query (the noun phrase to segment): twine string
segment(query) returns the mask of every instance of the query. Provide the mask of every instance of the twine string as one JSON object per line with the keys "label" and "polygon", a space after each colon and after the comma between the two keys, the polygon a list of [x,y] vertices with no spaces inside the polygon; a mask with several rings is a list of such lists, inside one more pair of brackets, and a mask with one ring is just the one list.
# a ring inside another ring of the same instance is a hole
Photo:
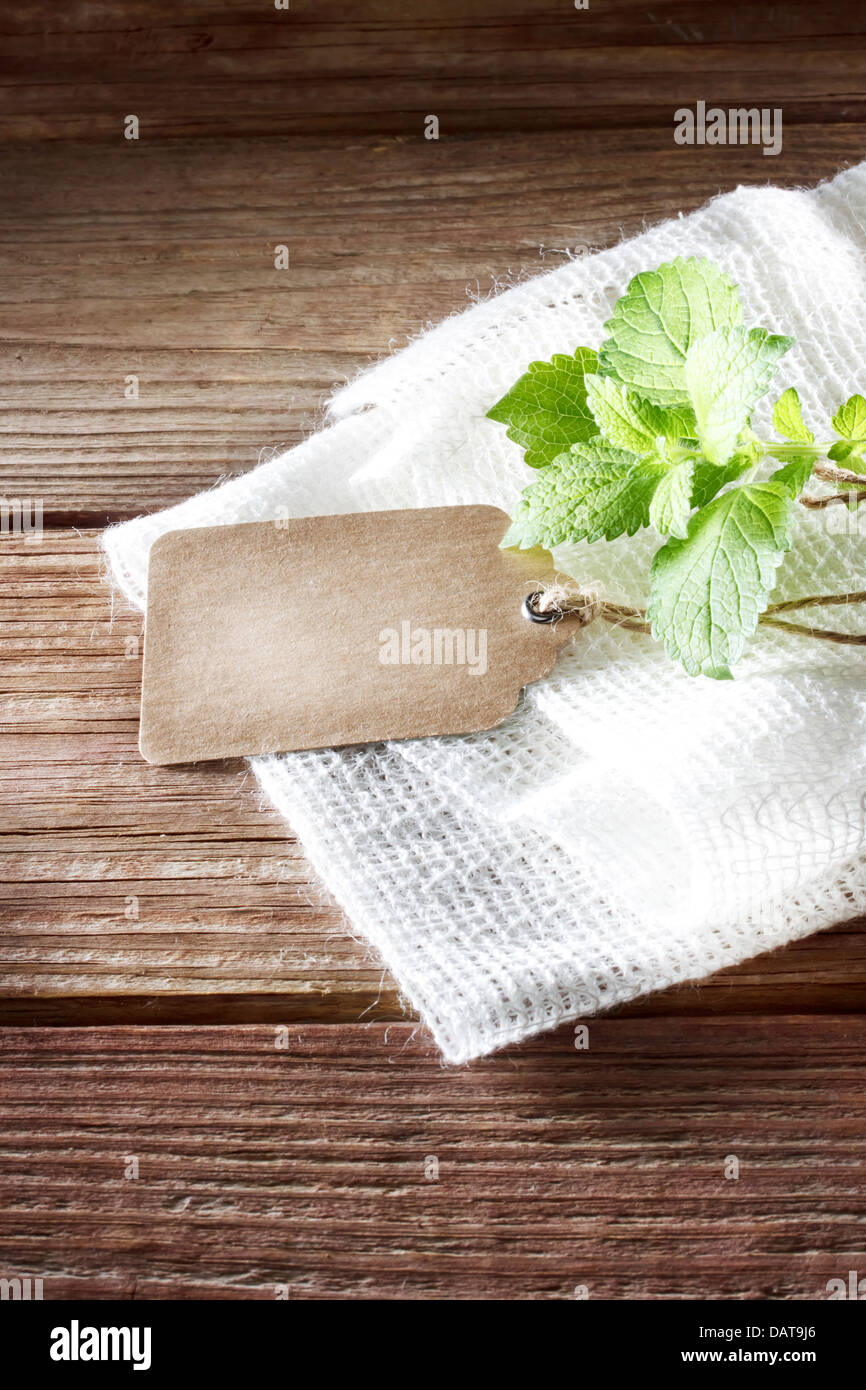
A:
{"label": "twine string", "polygon": [[[556,622],[562,617],[576,615],[580,626],[584,627],[599,619],[631,630],[651,634],[651,628],[644,609],[610,602],[602,597],[599,587],[593,584],[582,589],[558,579],[541,585],[534,596],[534,607],[538,613],[554,613]],[[866,590],[843,594],[810,595],[770,605],[759,618],[760,624],[797,635],[848,645],[866,645],[866,634],[842,632],[790,621],[777,615],[817,607],[844,606],[866,602]]]}

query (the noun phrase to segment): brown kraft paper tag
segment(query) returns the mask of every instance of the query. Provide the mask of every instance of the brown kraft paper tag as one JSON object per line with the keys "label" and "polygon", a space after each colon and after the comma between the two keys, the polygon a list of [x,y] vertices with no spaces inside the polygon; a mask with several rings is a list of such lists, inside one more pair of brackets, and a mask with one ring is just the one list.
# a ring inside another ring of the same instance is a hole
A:
{"label": "brown kraft paper tag", "polygon": [[523,610],[524,596],[556,578],[548,552],[499,549],[509,518],[496,507],[474,505],[337,515],[190,529],[163,534],[150,551],[140,738],[141,753],[151,763],[166,764],[478,731],[497,725],[515,708],[521,688],[547,674],[579,625],[573,613],[550,625],[531,622]]}

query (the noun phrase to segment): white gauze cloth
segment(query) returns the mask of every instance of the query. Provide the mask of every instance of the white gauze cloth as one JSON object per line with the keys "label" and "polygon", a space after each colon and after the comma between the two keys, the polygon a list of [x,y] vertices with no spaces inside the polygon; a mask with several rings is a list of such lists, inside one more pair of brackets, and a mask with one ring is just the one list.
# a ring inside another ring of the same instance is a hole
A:
{"label": "white gauze cloth", "polygon": [[[679,981],[691,980],[866,910],[863,867],[866,842],[866,654],[860,649],[760,629],[732,683],[688,678],[650,638],[596,622],[580,634],[548,679],[527,690],[516,713],[494,731],[467,736],[253,758],[251,768],[355,926],[373,944],[450,1062],[459,1062]],[[532,361],[602,341],[604,322],[632,275],[678,255],[712,258],[740,284],[747,322],[797,337],[777,376],[778,391],[795,384],[817,438],[829,438],[829,417],[845,397],[866,385],[866,174],[866,163],[811,191],[742,188],[605,252],[580,257],[453,317],[334,395],[326,428],[244,476],[168,510],[113,528],[104,537],[114,579],[143,608],[149,545],[169,529],[358,510],[489,502],[510,511],[531,474],[504,429],[484,416]],[[846,507],[797,511],[794,553],[782,564],[776,598],[866,589],[866,548]],[[559,571],[600,584],[610,600],[645,604],[649,560],[659,538],[645,531],[634,538],[557,552]],[[863,610],[826,610],[829,625],[856,627]],[[760,433],[771,429],[764,405],[753,422]]]}

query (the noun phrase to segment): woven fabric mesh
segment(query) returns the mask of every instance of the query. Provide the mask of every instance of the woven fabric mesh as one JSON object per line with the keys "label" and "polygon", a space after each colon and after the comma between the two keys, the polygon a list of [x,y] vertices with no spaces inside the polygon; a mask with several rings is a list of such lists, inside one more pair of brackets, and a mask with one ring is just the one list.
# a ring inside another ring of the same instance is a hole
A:
{"label": "woven fabric mesh", "polygon": [[[691,980],[866,910],[866,688],[859,651],[763,630],[730,683],[688,679],[647,637],[598,622],[582,633],[548,679],[527,690],[517,711],[497,729],[470,736],[255,758],[250,765],[271,800],[298,833],[316,869],[389,968],[450,1062],[459,1062],[677,981]],[[110,529],[104,542],[114,580],[144,608],[148,550],[156,536],[175,528],[357,510],[484,502],[511,509],[529,474],[518,448],[484,415],[531,361],[602,341],[604,320],[632,275],[677,255],[709,256],[739,283],[748,321],[796,336],[778,381],[795,385],[819,438],[839,401],[866,384],[866,163],[813,190],[740,189],[607,251],[577,258],[452,318],[335,394],[325,430],[246,475],[161,513]],[[866,546],[848,509],[798,510],[794,550],[781,567],[775,599],[866,588]],[[642,604],[655,537],[645,532],[630,540],[564,549],[555,557],[562,572],[599,585],[610,599]],[[834,626],[856,625],[857,614],[836,609]],[[753,420],[758,432],[771,429],[765,405]]]}

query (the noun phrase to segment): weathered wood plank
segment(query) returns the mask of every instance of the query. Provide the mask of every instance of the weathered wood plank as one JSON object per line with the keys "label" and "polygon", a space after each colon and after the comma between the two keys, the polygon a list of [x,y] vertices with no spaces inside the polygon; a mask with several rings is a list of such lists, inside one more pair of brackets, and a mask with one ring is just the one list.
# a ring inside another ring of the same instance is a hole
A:
{"label": "weathered wood plank", "polygon": [[5,139],[119,139],[125,114],[137,113],[147,139],[228,134],[297,134],[311,131],[416,135],[427,113],[437,113],[447,134],[666,122],[675,106],[701,93],[722,104],[784,105],[786,121],[863,119],[866,103],[861,78],[865,27],[862,6],[851,2],[820,6],[796,0],[780,7],[751,3],[712,7],[699,0],[659,0],[651,9],[628,0],[610,0],[583,10],[551,0],[483,0],[469,8],[455,0],[432,0],[423,6],[395,5],[384,0],[293,0],[285,10],[258,0],[191,0],[180,9],[169,0],[137,0],[122,6],[40,5],[17,0],[3,6],[0,120]]}
{"label": "weathered wood plank", "polygon": [[[453,141],[219,140],[85,147],[52,144],[2,150],[5,195],[0,210],[0,489],[5,496],[39,497],[50,522],[94,526],[164,506],[257,463],[261,448],[295,444],[317,423],[326,394],[376,357],[498,285],[559,263],[567,248],[600,246],[741,182],[810,183],[863,155],[861,127],[838,124],[791,130],[779,159],[767,160],[753,147],[713,151],[675,147],[667,131],[591,131],[545,136],[542,161],[536,136],[526,134]],[[274,269],[276,245],[289,247],[289,270]],[[138,399],[123,395],[130,375],[138,379]]]}
{"label": "weathered wood plank", "polygon": [[[275,1298],[280,1285],[292,1297],[567,1299],[582,1285],[591,1298],[824,1298],[828,1279],[866,1268],[866,1025],[862,1018],[729,1019],[685,1023],[672,1020],[598,1021],[590,1025],[588,1051],[576,1051],[570,1029],[460,1070],[447,1070],[407,1025],[320,1027],[0,1030],[4,1082],[0,1111],[0,1263],[5,1274],[43,1277],[45,1298]],[[725,1178],[725,1165],[735,1158],[740,1176]]]}
{"label": "weathered wood plank", "polygon": [[[149,768],[137,752],[140,616],[112,597],[101,580],[95,535],[48,531],[40,544],[9,536],[0,539],[0,1022],[164,1020],[401,1017],[397,991],[328,900],[281,820],[266,807],[242,763],[186,768]],[[639,1002],[629,1012],[699,1013],[720,1010],[849,1010],[866,1008],[866,923],[819,935],[778,954],[718,975],[699,989],[686,987]]]}
{"label": "weathered wood plank", "polygon": [[[860,3],[708,6],[701,0],[607,0],[583,13],[557,0],[440,0],[406,8],[384,0],[291,0],[290,12],[251,0],[130,0],[122,6],[6,0],[0,16],[0,495],[40,498],[52,524],[41,545],[0,537],[0,1022],[56,1026],[0,1029],[0,1273],[44,1276],[47,1297],[273,1298],[280,1284],[294,1297],[563,1298],[585,1284],[592,1297],[823,1297],[827,1279],[866,1269],[863,1198],[866,924],[850,924],[708,980],[636,1003],[625,1016],[590,1023],[590,1051],[576,1052],[570,1029],[459,1071],[444,1071],[433,1049],[405,1023],[357,1026],[357,1018],[400,1019],[396,987],[351,933],[242,767],[149,769],[136,752],[140,620],[100,585],[93,527],[170,503],[256,463],[260,448],[298,442],[317,422],[326,392],[376,356],[500,283],[557,263],[567,248],[604,245],[739,182],[810,183],[863,156],[865,17]],[[757,148],[681,149],[672,144],[673,109],[695,101],[784,106],[784,154],[768,161]],[[142,121],[137,143],[121,139],[128,112]],[[428,111],[442,122],[439,142],[422,139]],[[274,270],[275,244],[290,247],[290,270]],[[728,1155],[742,1164],[738,1181],[723,1178]]]}

